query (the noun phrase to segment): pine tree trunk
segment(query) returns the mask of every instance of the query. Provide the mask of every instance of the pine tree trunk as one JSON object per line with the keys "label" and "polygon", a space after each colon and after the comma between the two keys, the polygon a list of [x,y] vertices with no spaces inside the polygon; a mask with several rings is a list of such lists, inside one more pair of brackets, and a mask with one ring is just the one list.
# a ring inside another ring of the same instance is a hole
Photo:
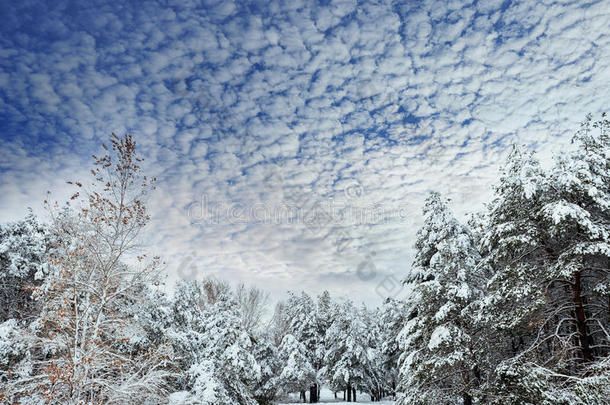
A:
{"label": "pine tree trunk", "polygon": [[349,383],[347,386],[347,402],[352,402],[352,391],[351,386]]}
{"label": "pine tree trunk", "polygon": [[316,403],[318,402],[317,397],[317,384],[315,384],[310,387],[310,398],[309,402],[312,403]]}
{"label": "pine tree trunk", "polygon": [[464,393],[463,396],[463,405],[472,405],[472,398],[468,393]]}
{"label": "pine tree trunk", "polygon": [[587,330],[585,310],[584,308],[582,296],[581,273],[577,272],[574,277],[572,287],[573,297],[573,301],[575,308],[576,323],[579,335],[579,344],[582,358],[584,362],[589,362],[593,360],[593,358],[590,346],[590,337]]}
{"label": "pine tree trunk", "polygon": [[356,390],[357,389],[353,388],[353,401],[356,402],[357,402],[356,397]]}

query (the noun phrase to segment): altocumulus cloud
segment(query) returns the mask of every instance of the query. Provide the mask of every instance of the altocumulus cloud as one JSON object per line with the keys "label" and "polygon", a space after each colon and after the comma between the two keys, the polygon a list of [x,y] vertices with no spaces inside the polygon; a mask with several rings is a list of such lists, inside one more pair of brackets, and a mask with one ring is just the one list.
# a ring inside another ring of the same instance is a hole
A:
{"label": "altocumulus cloud", "polygon": [[[435,189],[448,194],[460,215],[478,206],[489,195],[489,186],[509,145],[522,142],[546,156],[563,145],[586,113],[607,109],[610,90],[610,47],[608,1],[424,1],[420,2],[292,1],[26,1],[6,0],[0,7],[0,128],[1,132],[0,187],[3,221],[23,215],[25,205],[38,206],[46,189],[65,190],[61,180],[85,175],[89,157],[110,132],[135,134],[147,161],[147,170],[160,179],[159,190],[150,202],[153,216],[150,245],[167,259],[172,280],[184,259],[200,273],[258,284],[279,293],[290,287],[357,295],[370,302],[395,293],[390,282],[380,294],[379,285],[389,276],[402,277],[408,266],[420,205],[427,190]],[[291,210],[279,213],[280,221],[266,218],[289,205]],[[211,216],[204,206],[225,214]]]}

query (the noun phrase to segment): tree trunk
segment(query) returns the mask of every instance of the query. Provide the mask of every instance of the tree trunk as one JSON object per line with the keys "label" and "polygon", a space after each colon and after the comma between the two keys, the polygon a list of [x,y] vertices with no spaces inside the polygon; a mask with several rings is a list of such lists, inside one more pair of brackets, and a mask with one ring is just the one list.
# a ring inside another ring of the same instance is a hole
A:
{"label": "tree trunk", "polygon": [[310,387],[310,398],[309,402],[312,403],[317,403],[318,401],[317,395],[318,387],[317,389],[317,384],[315,384]]}
{"label": "tree trunk", "polygon": [[302,402],[304,402],[305,404],[306,400],[306,396],[305,391],[301,391],[300,394],[300,395]]}
{"label": "tree trunk", "polygon": [[352,402],[352,391],[351,386],[349,383],[347,386],[347,402]]}
{"label": "tree trunk", "polygon": [[353,388],[353,401],[356,402],[357,402],[356,397],[356,390],[357,389]]}
{"label": "tree trunk", "polygon": [[468,393],[464,393],[463,396],[463,405],[472,405],[472,398]]}
{"label": "tree trunk", "polygon": [[593,360],[593,358],[590,346],[590,337],[587,330],[585,310],[583,305],[581,281],[581,273],[577,272],[574,277],[572,286],[573,298],[575,309],[576,322],[579,335],[579,344],[582,358],[584,362],[589,362]]}

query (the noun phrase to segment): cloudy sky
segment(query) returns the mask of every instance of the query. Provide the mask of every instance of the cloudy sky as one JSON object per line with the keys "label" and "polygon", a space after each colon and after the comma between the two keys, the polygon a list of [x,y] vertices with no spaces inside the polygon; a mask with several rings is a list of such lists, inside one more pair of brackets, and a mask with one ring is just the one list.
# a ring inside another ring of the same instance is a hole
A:
{"label": "cloudy sky", "polygon": [[21,218],[29,205],[38,213],[47,189],[62,199],[66,192],[65,180],[85,178],[92,158],[111,132],[133,134],[146,161],[146,170],[159,178],[159,188],[149,203],[153,216],[148,235],[148,249],[166,258],[169,284],[180,277],[212,276],[259,285],[278,297],[289,288],[317,293],[322,289],[374,303],[402,293],[397,283],[409,268],[422,200],[431,189],[446,193],[459,216],[480,208],[508,148],[516,142],[537,150],[544,160],[564,145],[585,115],[608,109],[610,89],[610,1],[596,1],[319,1],[223,1],[190,0],[130,1],[51,1],[2,0],[0,13],[0,221]]}

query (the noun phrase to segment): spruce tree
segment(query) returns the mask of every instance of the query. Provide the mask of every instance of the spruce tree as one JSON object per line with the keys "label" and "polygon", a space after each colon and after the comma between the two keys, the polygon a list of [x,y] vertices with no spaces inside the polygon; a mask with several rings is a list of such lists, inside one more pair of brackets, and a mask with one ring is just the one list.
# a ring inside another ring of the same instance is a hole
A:
{"label": "spruce tree", "polygon": [[279,356],[284,365],[279,376],[279,380],[280,386],[284,389],[286,393],[299,392],[304,399],[306,390],[316,381],[316,374],[314,369],[310,362],[306,347],[292,335],[288,334],[283,339],[279,349]]}
{"label": "spruce tree", "polygon": [[425,218],[423,227],[419,230],[416,245],[417,250],[412,272],[406,281],[412,284],[412,292],[407,300],[409,319],[399,336],[400,347],[403,351],[400,361],[400,391],[405,394],[399,399],[398,404],[456,403],[461,399],[464,404],[470,404],[480,382],[480,372],[477,357],[480,350],[480,340],[473,323],[476,305],[483,295],[481,286],[484,280],[479,264],[480,258],[469,230],[456,220],[439,194],[433,192],[427,199],[423,212]]}
{"label": "spruce tree", "polygon": [[495,368],[495,396],[511,403],[536,402],[582,401],[583,397],[574,390],[580,384],[591,384],[592,367],[601,379],[597,387],[604,386],[608,378],[607,366],[599,367],[607,359],[609,343],[608,327],[609,237],[609,164],[608,121],[604,118],[594,124],[589,117],[574,137],[575,150],[557,158],[553,170],[545,175],[531,155],[515,150],[507,163],[488,214],[489,221],[483,244],[487,262],[495,271],[489,285],[490,293],[483,311],[483,318],[488,325],[502,331],[509,345],[504,357]]}

